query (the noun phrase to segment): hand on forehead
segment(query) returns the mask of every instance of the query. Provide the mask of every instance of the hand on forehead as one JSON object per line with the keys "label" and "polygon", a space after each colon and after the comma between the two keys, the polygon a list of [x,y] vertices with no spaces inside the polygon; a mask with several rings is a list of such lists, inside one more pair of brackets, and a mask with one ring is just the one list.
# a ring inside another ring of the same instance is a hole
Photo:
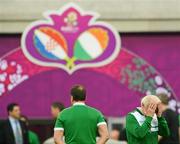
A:
{"label": "hand on forehead", "polygon": [[145,105],[143,106],[148,106],[152,104],[155,105],[157,105],[161,103],[160,99],[156,96],[152,95],[147,95],[149,96],[146,96],[142,99],[141,104]]}
{"label": "hand on forehead", "polygon": [[162,102],[158,99],[152,99],[151,98],[150,103],[157,105],[161,103]]}

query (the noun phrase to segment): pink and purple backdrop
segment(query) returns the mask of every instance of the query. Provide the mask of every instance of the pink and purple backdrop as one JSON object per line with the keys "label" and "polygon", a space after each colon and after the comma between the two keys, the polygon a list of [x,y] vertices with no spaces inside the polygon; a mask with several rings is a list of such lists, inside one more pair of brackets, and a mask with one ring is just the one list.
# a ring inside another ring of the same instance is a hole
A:
{"label": "pink and purple backdrop", "polygon": [[[50,118],[50,106],[53,101],[62,101],[66,106],[70,105],[69,89],[73,86],[71,85],[79,83],[87,87],[88,94],[87,103],[99,109],[107,116],[123,116],[140,104],[139,101],[144,94],[147,87],[154,88],[154,84],[152,79],[157,73],[161,75],[166,82],[163,86],[169,88],[173,99],[179,102],[180,96],[180,92],[179,87],[180,83],[178,75],[180,72],[180,66],[179,62],[180,58],[180,34],[166,33],[163,34],[121,34],[122,46],[120,54],[112,63],[106,66],[98,68],[88,68],[79,70],[70,75],[61,69],[40,67],[30,63],[27,60],[22,53],[20,49],[15,51],[13,54],[8,56],[7,61],[9,62],[18,60],[19,63],[24,67],[23,71],[29,75],[29,78],[17,86],[9,92],[0,97],[0,118],[4,118],[7,116],[6,107],[9,102],[18,102],[22,108],[22,112],[32,118]],[[0,57],[20,46],[20,35],[0,35]],[[148,67],[155,69],[156,71],[143,79],[139,79],[145,75],[143,75]],[[149,82],[141,85],[146,79]],[[129,60],[137,60],[134,63]],[[13,71],[13,68],[9,68],[9,71]],[[143,62],[140,60],[143,59]]]}

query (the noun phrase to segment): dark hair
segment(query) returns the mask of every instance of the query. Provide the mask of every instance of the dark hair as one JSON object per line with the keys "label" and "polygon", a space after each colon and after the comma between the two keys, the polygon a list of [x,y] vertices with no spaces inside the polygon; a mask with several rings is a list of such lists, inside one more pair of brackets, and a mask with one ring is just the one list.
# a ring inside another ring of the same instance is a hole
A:
{"label": "dark hair", "polygon": [[86,98],[86,92],[85,88],[81,85],[76,85],[72,87],[71,92],[71,96],[72,96],[74,101],[84,101]]}
{"label": "dark hair", "polygon": [[157,95],[163,104],[168,105],[169,101],[169,96],[168,98],[167,94],[163,93],[161,93]]}
{"label": "dark hair", "polygon": [[8,113],[13,111],[13,110],[15,106],[20,106],[16,103],[10,103],[9,105],[8,103],[7,110]]}
{"label": "dark hair", "polygon": [[61,111],[65,108],[63,104],[59,102],[54,102],[54,104],[53,102],[51,106],[54,108],[58,108],[59,110],[60,111]]}

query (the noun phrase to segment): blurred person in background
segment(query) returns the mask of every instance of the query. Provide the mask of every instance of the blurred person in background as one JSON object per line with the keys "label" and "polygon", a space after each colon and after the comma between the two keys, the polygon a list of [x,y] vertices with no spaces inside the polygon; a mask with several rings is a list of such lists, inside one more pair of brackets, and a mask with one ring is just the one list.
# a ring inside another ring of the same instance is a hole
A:
{"label": "blurred person in background", "polygon": [[[55,124],[55,122],[56,120],[61,111],[65,108],[64,104],[60,102],[53,102],[51,105],[51,114],[54,122],[53,125],[54,123],[53,128]],[[43,144],[55,144],[54,139],[55,138],[51,137],[47,139]],[[52,137],[54,132],[55,131],[52,131]]]}
{"label": "blurred person in background", "polygon": [[1,139],[0,137],[1,144],[29,144],[28,137],[28,130],[26,124],[20,120],[21,113],[20,106],[17,104],[15,103],[11,103],[7,106],[8,118],[3,124],[1,127]]}
{"label": "blurred person in background", "polygon": [[[28,134],[29,144],[40,144],[39,139],[36,133],[30,130],[28,130]],[[29,121],[27,117],[23,115],[22,114],[20,120],[24,122],[25,122],[27,127],[29,126]]]}
{"label": "blurred person in background", "polygon": [[163,94],[158,94],[158,96],[162,103],[160,105],[163,112],[162,114],[166,120],[169,128],[170,130],[170,136],[168,137],[159,137],[159,144],[178,144],[180,143],[179,138],[179,122],[178,113],[175,111],[169,108],[168,103],[169,105],[169,98],[166,94],[162,93]]}
{"label": "blurred person in background", "polygon": [[115,128],[111,130],[110,134],[110,138],[114,140],[117,140],[118,141],[120,137],[120,130],[116,128]]}
{"label": "blurred person in background", "polygon": [[127,141],[126,128],[124,128],[120,131],[120,135],[119,140],[122,141],[127,142]]}
{"label": "blurred person in background", "polygon": [[[121,130],[117,128],[113,128],[111,132],[110,133],[110,140],[107,142],[111,143],[109,142],[113,143],[112,142],[116,143],[114,142],[118,143],[119,142],[121,144],[127,144],[127,142],[126,131],[124,127],[122,130]],[[115,141],[112,141],[113,140]]]}
{"label": "blurred person in background", "polygon": [[54,120],[56,120],[56,119],[61,111],[65,108],[63,104],[60,102],[54,102],[53,104],[52,102],[51,109],[51,113]]}
{"label": "blurred person in background", "polygon": [[0,144],[3,144],[4,140],[3,142],[4,139],[3,138],[3,122],[0,121]]}
{"label": "blurred person in background", "polygon": [[164,117],[162,117],[162,114],[163,110],[160,104],[161,103],[160,99],[156,96],[152,95],[148,95],[148,96],[143,97],[141,101],[141,107],[136,108],[134,111],[129,113],[126,118],[126,128],[128,144],[158,144],[158,135],[164,136],[165,137],[169,136],[169,129],[166,121]]}

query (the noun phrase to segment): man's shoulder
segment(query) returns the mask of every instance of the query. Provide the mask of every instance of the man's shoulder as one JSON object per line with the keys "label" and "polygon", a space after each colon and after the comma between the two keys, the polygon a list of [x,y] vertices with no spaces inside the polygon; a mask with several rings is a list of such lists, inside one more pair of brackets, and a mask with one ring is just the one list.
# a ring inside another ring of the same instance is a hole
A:
{"label": "man's shoulder", "polygon": [[97,109],[93,107],[89,106],[87,106],[87,107],[89,111],[94,113],[101,114],[101,112]]}
{"label": "man's shoulder", "polygon": [[10,126],[10,122],[9,119],[5,119],[7,120],[2,120],[0,123],[0,129],[6,129]]}
{"label": "man's shoulder", "polygon": [[126,120],[134,119],[141,118],[141,119],[145,117],[140,113],[138,109],[137,108],[127,114],[126,116]]}
{"label": "man's shoulder", "polygon": [[73,107],[72,106],[64,109],[63,110],[62,112],[61,110],[61,115],[64,114],[68,113],[72,111]]}
{"label": "man's shoulder", "polygon": [[6,126],[6,125],[10,123],[9,119],[4,119],[6,120],[1,121],[0,125]]}
{"label": "man's shoulder", "polygon": [[169,108],[167,110],[163,112],[163,116],[167,119],[165,120],[170,119],[173,121],[175,120],[178,121],[178,113],[175,111]]}
{"label": "man's shoulder", "polygon": [[2,128],[5,122],[3,119],[1,122],[0,120],[0,128]]}
{"label": "man's shoulder", "polygon": [[3,123],[7,123],[11,121],[7,118],[8,119],[5,119],[1,122]]}
{"label": "man's shoulder", "polygon": [[136,108],[135,110],[134,108],[134,110],[128,113],[127,116],[132,116],[139,113]]}
{"label": "man's shoulder", "polygon": [[166,111],[164,113],[168,115],[178,115],[178,113],[170,108],[166,109]]}

